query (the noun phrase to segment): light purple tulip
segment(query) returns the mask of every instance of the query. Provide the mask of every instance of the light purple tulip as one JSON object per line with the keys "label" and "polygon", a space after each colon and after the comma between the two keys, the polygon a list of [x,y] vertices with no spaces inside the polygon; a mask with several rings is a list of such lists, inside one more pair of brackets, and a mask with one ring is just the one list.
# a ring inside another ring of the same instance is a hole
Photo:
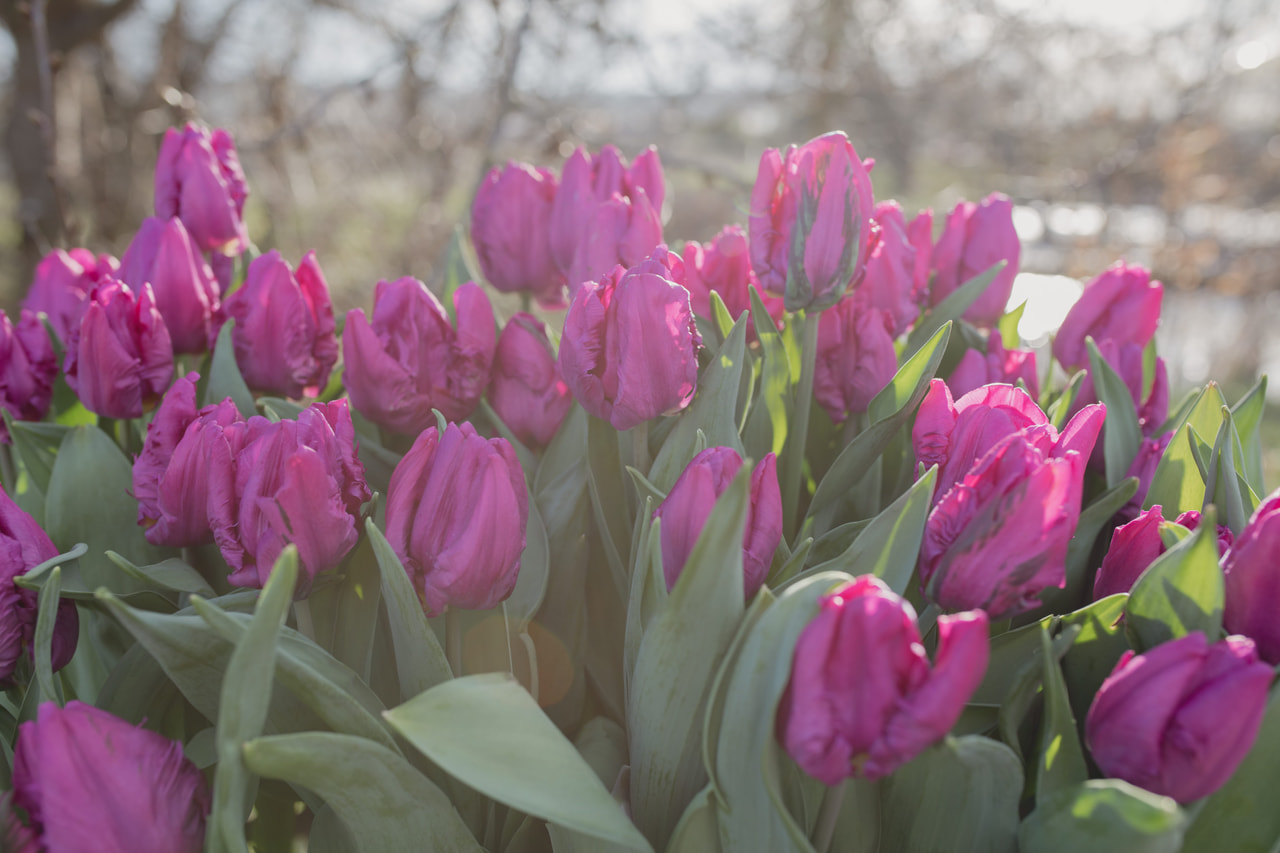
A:
{"label": "light purple tulip", "polygon": [[826,411],[834,423],[841,424],[849,417],[866,411],[873,397],[891,381],[898,368],[892,333],[893,320],[886,312],[866,305],[858,290],[821,313],[819,321],[818,342],[814,378],[814,398]]}
{"label": "light purple tulip", "polygon": [[982,386],[994,383],[1014,384],[1021,379],[1032,398],[1039,398],[1039,381],[1034,350],[1005,350],[1000,333],[994,329],[988,338],[986,354],[974,349],[967,350],[947,380],[947,384],[955,397],[960,397]]}
{"label": "light purple tulip", "polygon": [[[53,385],[57,375],[58,367],[52,343],[44,325],[34,313],[22,308],[18,323],[14,326],[6,314],[0,311],[0,405],[17,420],[40,421],[48,411],[52,400]],[[11,439],[7,427],[0,421],[0,442],[9,443]]]}
{"label": "light purple tulip", "polygon": [[211,269],[179,218],[164,221],[150,216],[143,223],[121,260],[119,279],[135,289],[149,283],[155,295],[157,307],[169,331],[176,353],[201,353],[211,348],[222,322],[221,291]]}
{"label": "light purple tulip", "polygon": [[1259,505],[1222,561],[1226,587],[1224,624],[1229,632],[1247,635],[1256,642],[1260,656],[1269,663],[1280,664],[1280,619],[1276,619],[1276,606],[1280,599],[1280,490],[1272,493]]}
{"label": "light purple tulip", "polygon": [[1089,359],[1085,339],[1091,336],[1101,346],[1104,341],[1112,340],[1118,349],[1132,344],[1140,351],[1149,343],[1155,332],[1159,321],[1163,294],[1162,283],[1151,280],[1149,272],[1145,268],[1120,261],[1086,284],[1083,293],[1067,314],[1054,339],[1053,352],[1056,359],[1069,371],[1089,366]]}
{"label": "light purple tulip", "polygon": [[46,314],[60,342],[65,346],[79,322],[83,304],[91,291],[106,279],[115,277],[119,269],[119,262],[112,256],[105,254],[96,257],[87,249],[78,248],[67,251],[57,249],[48,253],[36,267],[34,277],[22,307],[33,312]]}
{"label": "light purple tulip", "polygon": [[482,271],[486,280],[501,292],[527,292],[536,297],[542,306],[549,309],[564,307],[565,277],[557,268],[551,256],[549,232],[552,207],[556,195],[557,178],[550,170],[538,168],[522,163],[510,162],[503,168],[492,168],[478,188],[471,212],[471,236]]}
{"label": "light purple tulip", "polygon": [[250,245],[242,213],[249,190],[232,138],[225,130],[210,130],[189,122],[183,129],[169,128],[165,134],[156,163],[154,199],[156,215],[162,219],[179,218],[202,251],[239,255]]}
{"label": "light purple tulip", "polygon": [[541,448],[549,444],[573,404],[573,396],[561,376],[546,324],[529,314],[519,312],[507,322],[498,340],[490,383],[487,395],[492,408],[517,438],[528,447]]}
{"label": "light purple tulip", "polygon": [[961,200],[948,216],[943,232],[933,249],[932,264],[935,273],[930,294],[930,303],[936,306],[960,286],[1002,260],[1009,262],[964,314],[964,318],[982,327],[991,328],[1005,312],[1019,266],[1021,247],[1012,219],[1013,202],[1004,195],[993,193],[978,204]]}

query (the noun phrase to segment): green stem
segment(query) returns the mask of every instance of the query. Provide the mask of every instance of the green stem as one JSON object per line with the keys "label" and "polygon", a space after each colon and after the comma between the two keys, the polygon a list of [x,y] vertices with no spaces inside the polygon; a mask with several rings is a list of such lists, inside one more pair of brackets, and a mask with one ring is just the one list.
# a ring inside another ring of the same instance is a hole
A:
{"label": "green stem", "polygon": [[530,291],[525,290],[521,292],[521,310],[526,313],[532,313],[532,296]]}
{"label": "green stem", "polygon": [[826,788],[818,816],[813,842],[816,853],[827,853],[833,839],[840,812],[847,780],[836,785]]}
{"label": "green stem", "polygon": [[633,465],[641,474],[648,475],[650,464],[648,437],[649,421],[644,421],[631,430],[633,446]]}
{"label": "green stem", "polygon": [[0,444],[0,476],[2,476],[4,489],[11,496],[16,493],[17,481],[13,459],[11,444]]}
{"label": "green stem", "polygon": [[795,536],[800,521],[799,500],[812,399],[817,350],[819,311],[805,315],[802,343],[801,370],[793,421],[788,430],[788,442],[784,451],[787,461],[785,468],[785,479],[782,485],[782,496],[787,535],[789,541]]}
{"label": "green stem", "polygon": [[462,676],[462,632],[461,617],[456,608],[451,606],[446,608],[444,616],[445,622],[446,657],[455,678]]}
{"label": "green stem", "polygon": [[255,804],[256,816],[251,826],[250,834],[254,849],[266,853],[290,853],[293,848],[296,816],[293,800],[261,791]]}

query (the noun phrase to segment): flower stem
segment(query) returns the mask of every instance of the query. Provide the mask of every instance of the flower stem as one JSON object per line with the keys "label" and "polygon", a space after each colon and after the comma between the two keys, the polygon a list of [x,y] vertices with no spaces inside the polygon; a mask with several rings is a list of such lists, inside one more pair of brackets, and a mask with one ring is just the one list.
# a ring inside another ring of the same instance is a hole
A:
{"label": "flower stem", "polygon": [[793,419],[788,431],[788,440],[784,453],[788,459],[785,468],[785,480],[782,486],[783,507],[788,541],[795,536],[800,521],[799,500],[812,399],[817,350],[819,312],[806,313],[803,332],[801,358],[801,371]]}
{"label": "flower stem", "polygon": [[525,290],[521,292],[521,310],[526,313],[531,313],[532,309],[532,296],[530,291]]}
{"label": "flower stem", "polygon": [[294,605],[294,613],[298,631],[309,639],[315,641],[315,632],[308,598],[295,600]]}
{"label": "flower stem", "polygon": [[16,492],[17,480],[13,459],[11,444],[0,444],[0,476],[3,480],[3,485],[7,493],[13,496]]}
{"label": "flower stem", "polygon": [[446,608],[444,615],[445,625],[446,657],[455,678],[462,676],[462,632],[461,617],[456,608],[450,606]]}
{"label": "flower stem", "polygon": [[819,812],[813,842],[816,853],[827,853],[830,847],[838,820],[844,795],[847,780],[834,786],[826,788]]}
{"label": "flower stem", "polygon": [[631,431],[633,446],[633,465],[641,474],[648,475],[650,464],[648,438],[649,421],[645,421],[635,426]]}

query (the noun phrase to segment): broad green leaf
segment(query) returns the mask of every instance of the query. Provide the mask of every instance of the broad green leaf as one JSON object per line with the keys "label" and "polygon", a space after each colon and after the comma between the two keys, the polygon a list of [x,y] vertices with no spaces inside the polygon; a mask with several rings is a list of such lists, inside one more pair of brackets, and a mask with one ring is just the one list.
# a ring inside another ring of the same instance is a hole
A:
{"label": "broad green leaf", "polygon": [[[1043,646],[1037,642],[1036,654],[1019,669],[999,705],[997,723],[1000,737],[1020,758],[1023,754],[1023,743],[1020,737],[1021,728],[1044,682]],[[1054,662],[1061,660],[1082,630],[1079,626],[1069,626],[1051,640],[1050,651]],[[1051,619],[1045,621],[1051,629],[1056,623]],[[1039,626],[1030,626],[1037,631],[1037,641]]]}
{"label": "broad green leaf", "polygon": [[258,413],[252,393],[243,378],[236,361],[232,339],[235,320],[227,319],[220,330],[215,344],[203,403],[207,405],[219,403],[226,398],[230,397],[242,417],[248,418]]}
{"label": "broad green leaf", "polygon": [[457,779],[507,806],[589,836],[640,851],[652,850],[576,749],[551,722],[524,689],[508,677],[493,673],[460,678],[438,685],[384,715],[391,725],[418,750]]}
{"label": "broad green leaf", "polygon": [[619,434],[605,421],[589,415],[588,422],[588,454],[587,480],[598,533],[615,584],[621,592],[626,588],[627,568],[625,563],[631,547],[626,485],[619,447]]}
{"label": "broad green leaf", "polygon": [[456,309],[454,305],[454,295],[458,288],[467,283],[482,280],[477,272],[478,266],[474,259],[474,252],[467,234],[461,224],[457,224],[447,250],[444,266],[444,275],[436,291],[436,295],[445,308],[451,325],[456,324]]}
{"label": "broad green leaf", "polygon": [[1243,455],[1240,441],[1231,411],[1224,406],[1221,411],[1222,421],[1212,450],[1206,478],[1205,505],[1216,504],[1222,508],[1225,523],[1234,535],[1238,536],[1248,521],[1256,504],[1249,488],[1237,472],[1237,464],[1243,464]]}
{"label": "broad green leaf", "polygon": [[203,576],[195,569],[180,559],[170,558],[155,564],[146,566],[137,566],[121,555],[108,550],[105,555],[126,574],[148,587],[180,594],[179,600],[185,607],[184,594],[195,594],[211,599],[215,593]]}
{"label": "broad green leaf", "polygon": [[1136,456],[1142,440],[1142,433],[1137,420],[1137,414],[1132,396],[1124,381],[1104,359],[1092,338],[1086,338],[1090,364],[1090,372],[1099,398],[1106,407],[1106,414],[1103,436],[1108,487],[1114,487],[1124,479]]}
{"label": "broad green leaf", "polygon": [[667,853],[719,853],[720,850],[717,809],[711,786],[708,785],[692,799],[674,828],[670,842],[666,848]]}
{"label": "broad green leaf", "polygon": [[537,612],[544,600],[548,588],[550,569],[549,545],[545,528],[536,503],[531,494],[528,499],[528,517],[526,525],[526,546],[521,556],[520,567],[515,587],[504,605],[514,633],[518,634],[524,630]]}
{"label": "broad green leaf", "polygon": [[[1020,850],[1049,853],[1178,853],[1182,848],[1182,841],[1186,817],[1173,799],[1154,794],[1118,779],[1094,779],[1065,790],[1039,805],[1023,822],[1018,831]],[[1237,838],[1233,830],[1214,838],[1215,845],[1204,849],[1218,851],[1224,838]]]}
{"label": "broad green leaf", "polygon": [[313,639],[324,649],[360,676],[366,684],[371,681],[372,659],[381,600],[380,573],[371,540],[365,537],[340,565],[341,577],[337,581],[313,588],[307,602],[312,619]]}
{"label": "broad green leaf", "polygon": [[58,424],[18,421],[5,410],[1,413],[12,440],[13,451],[20,459],[35,487],[42,496],[47,494],[56,456],[65,436],[71,431],[71,427]]}
{"label": "broad green leaf", "polygon": [[715,325],[720,341],[726,340],[736,320],[731,316],[720,294],[711,290],[709,300],[712,314],[711,318]]}
{"label": "broad green leaf", "polygon": [[1263,448],[1260,429],[1266,406],[1267,377],[1263,375],[1258,381],[1231,410],[1238,431],[1242,449],[1242,458],[1239,463],[1246,480],[1256,493],[1265,494],[1266,490],[1263,479]]}
{"label": "broad green leaf", "polygon": [[1042,625],[1040,633],[1043,668],[1044,704],[1040,750],[1037,766],[1036,800],[1038,804],[1063,791],[1073,788],[1088,779],[1088,772],[1077,732],[1077,728],[1060,665],[1053,653],[1049,629]]}
{"label": "broad green leaf", "polygon": [[[760,379],[760,390],[755,399],[744,436],[746,454],[754,458],[762,458],[768,451],[780,456],[786,441],[790,408],[792,404],[791,369],[786,350],[776,324],[768,313],[755,287],[751,285],[751,317],[761,349],[763,363]],[[759,442],[752,439],[756,436],[760,436]]]}
{"label": "broad green leaf", "polygon": [[963,283],[940,303],[929,310],[916,324],[908,336],[903,358],[912,356],[950,322],[959,320],[968,309],[987,289],[1001,271],[1007,265],[1007,261],[1002,260],[973,278]]}
{"label": "broad green leaf", "polygon": [[1027,303],[1025,300],[1012,310],[1005,313],[997,322],[996,332],[1000,334],[1003,347],[1007,350],[1017,349],[1022,345],[1022,339],[1018,330],[1019,323],[1025,311]]}
{"label": "broad green leaf", "polygon": [[1087,712],[1103,681],[1111,674],[1120,658],[1130,648],[1125,636],[1122,618],[1127,595],[1117,594],[1096,601],[1058,620],[1063,632],[1078,624],[1080,631],[1060,663],[1075,719],[1080,721],[1087,716]]}
{"label": "broad green leaf", "polygon": [[1143,572],[1131,591],[1125,610],[1127,631],[1134,648],[1140,652],[1195,631],[1202,631],[1211,644],[1221,635],[1225,591],[1219,560],[1215,513],[1211,510],[1202,516],[1201,523],[1191,535],[1164,553]]}
{"label": "broad green leaf", "polygon": [[[1045,409],[1049,422],[1060,432],[1067,424],[1087,373],[1085,370],[1078,370],[1071,376],[1063,389]],[[1047,388],[1042,394],[1042,401],[1050,393]],[[1047,381],[1043,384],[1048,385]]]}
{"label": "broad green leaf", "polygon": [[806,558],[806,566],[817,566],[837,558],[845,552],[865,529],[872,523],[875,519],[864,519],[857,521],[847,522],[832,529],[813,541]]}
{"label": "broad green leaf", "polygon": [[63,704],[60,685],[54,682],[52,663],[52,643],[59,606],[59,595],[61,588],[61,566],[54,566],[49,573],[48,580],[39,593],[37,615],[33,638],[33,655],[36,678],[40,691],[46,700],[56,700],[59,704]]}
{"label": "broad green leaf", "polygon": [[1217,385],[1211,381],[1198,396],[1188,411],[1184,422],[1175,426],[1177,430],[1156,469],[1143,505],[1144,509],[1159,504],[1166,519],[1172,520],[1183,511],[1202,509],[1205,491],[1204,481],[1197,470],[1190,444],[1190,430],[1194,429],[1199,435],[1216,435],[1221,422],[1220,412],[1225,401]]}

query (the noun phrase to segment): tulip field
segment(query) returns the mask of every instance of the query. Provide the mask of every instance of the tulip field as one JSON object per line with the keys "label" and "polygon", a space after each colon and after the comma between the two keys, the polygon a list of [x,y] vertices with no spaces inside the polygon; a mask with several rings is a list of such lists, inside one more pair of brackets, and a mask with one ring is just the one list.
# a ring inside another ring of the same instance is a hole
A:
{"label": "tulip field", "polygon": [[1264,379],[1237,400],[1212,383],[1175,400],[1155,341],[1164,287],[1123,258],[1088,282],[1047,348],[1036,352],[1017,334],[1022,307],[1008,305],[1021,254],[1009,199],[997,193],[934,217],[873,196],[872,166],[840,132],[762,154],[744,218],[703,243],[663,231],[669,200],[658,151],[576,150],[557,170],[513,162],[488,173],[430,288],[408,270],[369,270],[363,307],[335,317],[320,246],[298,259],[256,244],[242,216],[250,188],[229,133],[192,124],[166,132],[155,168],[155,209],[118,260],[91,247],[52,250],[39,265],[20,311],[0,325],[0,681],[0,849],[28,852],[342,851],[950,853],[954,851],[1271,851],[1280,845],[1280,497],[1262,484]]}

